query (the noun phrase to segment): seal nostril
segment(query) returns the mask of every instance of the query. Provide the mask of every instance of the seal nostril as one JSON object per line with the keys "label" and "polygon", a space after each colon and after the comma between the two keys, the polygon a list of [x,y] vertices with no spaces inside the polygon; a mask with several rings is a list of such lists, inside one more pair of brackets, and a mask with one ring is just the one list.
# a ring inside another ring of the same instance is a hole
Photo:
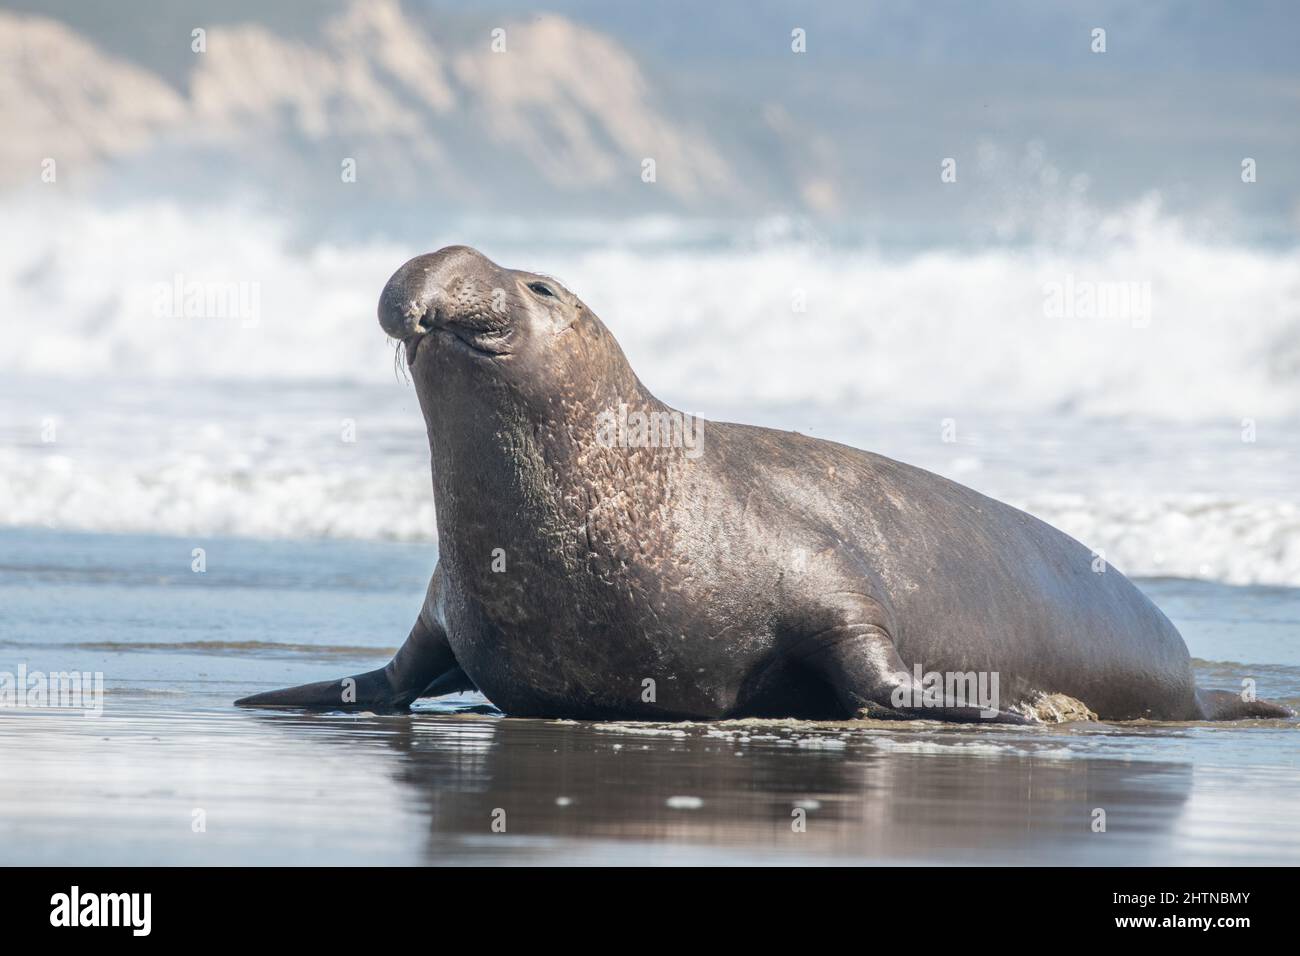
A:
{"label": "seal nostril", "polygon": [[435,322],[435,314],[431,311],[426,311],[419,319],[416,324],[416,331],[423,333],[428,333],[434,328]]}

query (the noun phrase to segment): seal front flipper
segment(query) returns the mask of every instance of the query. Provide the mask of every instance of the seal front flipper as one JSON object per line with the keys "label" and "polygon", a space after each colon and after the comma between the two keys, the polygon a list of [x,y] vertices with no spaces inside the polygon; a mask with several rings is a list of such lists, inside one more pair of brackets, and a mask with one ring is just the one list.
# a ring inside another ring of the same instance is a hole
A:
{"label": "seal front flipper", "polygon": [[447,680],[449,686],[462,682],[455,675],[463,676],[441,626],[433,620],[427,601],[407,639],[389,664],[382,668],[339,680],[312,683],[249,696],[236,701],[237,706],[304,708],[313,709],[361,709],[383,711],[405,710],[416,698],[426,695],[426,690]]}
{"label": "seal front flipper", "polygon": [[452,669],[441,674],[428,686],[421,692],[420,697],[437,697],[469,691],[478,691],[477,686],[458,664]]}
{"label": "seal front flipper", "polygon": [[888,615],[880,603],[863,594],[837,591],[814,615],[815,630],[797,646],[795,653],[830,685],[846,715],[880,719],[937,720],[957,722],[1031,724],[1035,722],[1014,712],[998,709],[996,700],[968,702],[946,694],[946,688],[929,689],[917,682],[900,657],[888,627]]}

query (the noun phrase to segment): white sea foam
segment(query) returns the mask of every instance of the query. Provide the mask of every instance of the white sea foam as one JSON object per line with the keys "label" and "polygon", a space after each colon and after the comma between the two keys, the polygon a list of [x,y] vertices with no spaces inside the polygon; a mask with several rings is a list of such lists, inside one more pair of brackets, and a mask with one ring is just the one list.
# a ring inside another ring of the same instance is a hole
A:
{"label": "white sea foam", "polygon": [[[325,537],[436,540],[426,441],[410,385],[392,382],[382,386],[291,387],[283,383],[231,390],[220,382],[178,388],[167,383],[94,394],[47,383],[28,390],[43,397],[18,403],[0,434],[0,525],[190,536]],[[1232,583],[1300,584],[1300,508],[1292,492],[1300,483],[1300,439],[1272,450],[1241,444],[1235,431],[1184,425],[1135,431],[1077,421],[1065,429],[1053,418],[1025,427],[976,429],[960,418],[961,447],[942,444],[938,419],[908,419],[866,430],[817,427],[814,432],[872,448],[952,477],[1034,513],[1102,553],[1106,562],[1129,574],[1187,576]],[[757,422],[801,428],[811,413],[789,408],[753,416]],[[40,441],[42,420],[56,422],[53,442]],[[343,441],[344,422],[353,423],[356,442]]]}
{"label": "white sea foam", "polygon": [[[605,247],[576,240],[610,233],[610,227],[571,225],[559,249],[515,223],[446,231],[419,248],[380,239],[344,245],[301,240],[281,220],[231,207],[191,210],[168,203],[114,208],[73,200],[55,209],[12,203],[0,239],[0,524],[177,534],[431,539],[436,535],[422,428],[411,387],[394,377],[392,350],[374,320],[376,293],[397,265],[412,254],[453,241],[472,242],[505,263],[553,273],[571,285],[614,330],[644,381],[679,407],[711,416],[807,430],[917,463],[1026,508],[1078,537],[1127,573],[1184,575],[1230,582],[1300,583],[1300,256],[1195,238],[1151,203],[1091,223],[1088,235],[1012,250],[899,252],[820,244],[810,232],[765,225],[718,240],[719,229],[657,220],[637,227],[632,246]],[[177,281],[257,284],[259,314],[252,323],[230,316],[179,318],[157,314],[155,297]],[[1053,317],[1049,291],[1067,282],[1074,289],[1138,282],[1150,292],[1150,314]],[[941,421],[956,421],[956,442],[942,443]],[[346,421],[355,424],[357,442],[340,437]]]}

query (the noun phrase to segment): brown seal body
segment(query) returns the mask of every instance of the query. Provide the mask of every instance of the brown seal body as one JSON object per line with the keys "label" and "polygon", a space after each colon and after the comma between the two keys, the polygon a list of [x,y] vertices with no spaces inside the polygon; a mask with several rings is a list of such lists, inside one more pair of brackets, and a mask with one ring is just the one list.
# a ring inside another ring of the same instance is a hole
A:
{"label": "brown seal body", "polygon": [[857,449],[789,432],[693,419],[660,402],[641,384],[605,325],[555,280],[498,266],[470,248],[453,246],[406,262],[384,287],[378,308],[382,327],[404,345],[428,430],[439,535],[439,563],[410,638],[387,667],[369,674],[246,697],[241,705],[400,708],[420,696],[475,686],[508,715],[646,719],[856,715],[1011,721],[1044,695],[1067,694],[1104,718],[1189,719],[1290,714],[1285,708],[1195,689],[1186,645],[1170,621],[1114,567],[1097,571],[1088,548],[1030,515],[926,471]]}

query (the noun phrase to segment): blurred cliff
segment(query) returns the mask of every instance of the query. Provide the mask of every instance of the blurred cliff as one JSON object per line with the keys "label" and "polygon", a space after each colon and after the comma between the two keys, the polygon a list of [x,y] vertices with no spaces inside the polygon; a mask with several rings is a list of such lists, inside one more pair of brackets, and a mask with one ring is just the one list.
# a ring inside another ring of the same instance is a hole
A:
{"label": "blurred cliff", "polygon": [[[555,0],[541,13],[525,2],[474,4],[380,0],[203,3],[132,0],[94,6],[67,0],[0,1],[0,191],[38,184],[43,158],[56,158],[61,183],[74,190],[133,197],[171,194],[201,202],[252,194],[362,226],[468,212],[521,218],[641,215],[754,216],[793,214],[830,222],[870,223],[887,235],[912,230],[928,241],[973,228],[981,239],[1044,229],[1043,194],[1122,206],[1157,190],[1165,207],[1268,236],[1286,235],[1300,222],[1300,56],[1291,42],[1300,14],[1286,3],[1185,7],[1178,4],[1000,4],[985,8],[947,2],[928,5],[830,3],[799,11],[774,2],[694,6],[673,0],[644,9],[574,0]],[[958,190],[940,189],[938,164],[947,156],[959,162]],[[1238,165],[1248,155],[1260,163],[1257,188],[1243,189]],[[1099,24],[1109,30],[1106,54],[1090,52],[1090,31]],[[341,192],[341,164],[356,162],[356,182]],[[793,28],[805,30],[807,53],[791,51]],[[206,30],[206,52],[191,49],[195,28]],[[645,158],[656,163],[654,184],[641,178]],[[504,53],[493,50],[494,30],[503,30]]]}

